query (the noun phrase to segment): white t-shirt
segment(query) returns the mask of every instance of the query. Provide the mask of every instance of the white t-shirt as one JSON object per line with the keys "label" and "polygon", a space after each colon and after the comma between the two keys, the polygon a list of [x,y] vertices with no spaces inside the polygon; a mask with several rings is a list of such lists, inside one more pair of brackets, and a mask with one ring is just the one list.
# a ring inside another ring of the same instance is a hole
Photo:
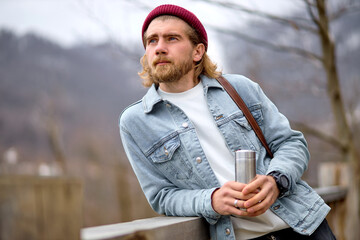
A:
{"label": "white t-shirt", "polygon": [[[233,181],[235,178],[235,163],[234,156],[226,145],[226,142],[216,125],[215,121],[208,108],[201,81],[195,87],[187,91],[179,93],[168,93],[158,88],[158,92],[162,99],[167,100],[182,109],[189,118],[195,127],[198,138],[209,163],[221,185],[228,181]],[[256,217],[231,217],[234,228],[236,239],[244,239],[255,238],[273,231],[284,229],[289,227],[285,222],[270,210],[268,210],[263,214]]]}

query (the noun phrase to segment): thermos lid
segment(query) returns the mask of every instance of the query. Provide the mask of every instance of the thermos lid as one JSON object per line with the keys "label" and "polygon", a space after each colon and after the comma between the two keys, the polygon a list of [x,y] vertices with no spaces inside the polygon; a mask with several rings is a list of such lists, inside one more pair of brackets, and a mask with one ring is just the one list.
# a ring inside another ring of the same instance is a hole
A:
{"label": "thermos lid", "polygon": [[236,159],[243,158],[255,158],[255,151],[249,150],[237,150],[235,153],[235,157]]}

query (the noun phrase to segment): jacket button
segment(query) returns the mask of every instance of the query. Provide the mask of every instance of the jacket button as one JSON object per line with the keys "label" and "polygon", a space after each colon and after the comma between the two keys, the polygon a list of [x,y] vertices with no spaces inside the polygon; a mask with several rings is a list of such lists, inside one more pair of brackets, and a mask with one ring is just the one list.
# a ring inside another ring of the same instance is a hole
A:
{"label": "jacket button", "polygon": [[277,206],[273,206],[275,207],[272,209],[277,210],[282,206],[279,205],[275,205]]}
{"label": "jacket button", "polygon": [[217,116],[216,115],[215,120],[219,120],[219,119],[223,118],[223,115],[218,115],[220,116]]}
{"label": "jacket button", "polygon": [[184,122],[182,125],[182,127],[187,128],[188,127],[188,123]]}
{"label": "jacket button", "polygon": [[197,157],[196,160],[197,163],[201,163],[202,161],[201,157]]}
{"label": "jacket button", "polygon": [[229,228],[226,228],[225,233],[226,235],[230,235],[231,231]]}

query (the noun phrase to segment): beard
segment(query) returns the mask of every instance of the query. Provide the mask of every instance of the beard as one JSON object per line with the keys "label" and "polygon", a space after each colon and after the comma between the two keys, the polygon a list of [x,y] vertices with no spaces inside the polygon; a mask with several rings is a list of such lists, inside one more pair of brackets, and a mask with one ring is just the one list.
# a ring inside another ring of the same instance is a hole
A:
{"label": "beard", "polygon": [[[165,57],[160,57],[155,59],[149,67],[149,77],[152,78],[153,82],[156,83],[168,83],[175,82],[179,80],[185,75],[191,71],[193,67],[193,62],[190,55],[188,59],[186,59],[178,63],[175,63],[169,59]],[[160,61],[164,61],[168,62],[167,64],[163,65],[156,65]]]}

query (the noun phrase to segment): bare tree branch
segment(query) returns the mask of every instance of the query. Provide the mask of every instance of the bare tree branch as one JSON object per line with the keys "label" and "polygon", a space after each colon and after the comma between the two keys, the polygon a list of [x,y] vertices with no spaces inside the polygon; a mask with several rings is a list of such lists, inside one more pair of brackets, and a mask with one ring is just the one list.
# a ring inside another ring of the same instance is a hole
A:
{"label": "bare tree branch", "polygon": [[302,0],[310,7],[316,7],[316,4],[311,2],[308,0]]}
{"label": "bare tree branch", "polygon": [[104,22],[101,18],[96,15],[91,7],[83,1],[82,0],[78,0],[79,5],[84,9],[86,15],[102,28],[101,29],[107,34],[108,40],[112,47],[114,47],[118,51],[123,53],[132,59],[138,61],[141,56],[141,55],[134,51],[132,51],[125,47],[117,41],[115,35],[111,29],[109,28],[108,24]]}
{"label": "bare tree branch", "polygon": [[[295,20],[277,16],[272,14],[261,11],[248,8],[241,5],[230,2],[219,1],[209,0],[199,0],[197,1],[201,1],[224,7],[226,8],[240,11],[266,19],[275,21],[284,25],[290,26],[295,29],[298,30],[304,30],[310,32],[314,34],[317,34],[318,30],[314,28],[309,25],[306,25],[296,21]],[[302,21],[306,21],[306,19],[301,19]]]}
{"label": "bare tree branch", "polygon": [[359,1],[355,1],[351,0],[352,1],[338,1],[337,3],[339,4],[336,11],[333,12],[329,14],[329,22],[335,21],[336,20],[344,16],[355,12],[359,12],[360,10],[360,6]]}
{"label": "bare tree branch", "polygon": [[316,7],[315,5],[308,0],[304,0],[305,4],[307,7],[307,8],[309,15],[314,23],[315,23],[318,28],[321,29],[321,25],[318,19],[315,15],[313,11],[312,12],[312,7]]}
{"label": "bare tree branch", "polygon": [[300,48],[285,46],[273,44],[273,43],[253,37],[249,36],[250,35],[240,33],[240,32],[227,29],[225,29],[213,26],[207,26],[210,28],[218,32],[235,36],[240,38],[250,43],[260,46],[268,48],[272,50],[283,52],[288,52],[296,54],[302,57],[304,57],[308,59],[317,60],[321,62],[323,61],[322,58],[314,53],[305,50]]}
{"label": "bare tree branch", "polygon": [[306,134],[308,134],[318,138],[319,139],[327,143],[340,150],[340,151],[344,151],[347,147],[346,144],[343,143],[336,138],[330,135],[326,134],[325,133],[306,124],[298,122],[292,122],[292,124],[295,128],[300,130]]}

